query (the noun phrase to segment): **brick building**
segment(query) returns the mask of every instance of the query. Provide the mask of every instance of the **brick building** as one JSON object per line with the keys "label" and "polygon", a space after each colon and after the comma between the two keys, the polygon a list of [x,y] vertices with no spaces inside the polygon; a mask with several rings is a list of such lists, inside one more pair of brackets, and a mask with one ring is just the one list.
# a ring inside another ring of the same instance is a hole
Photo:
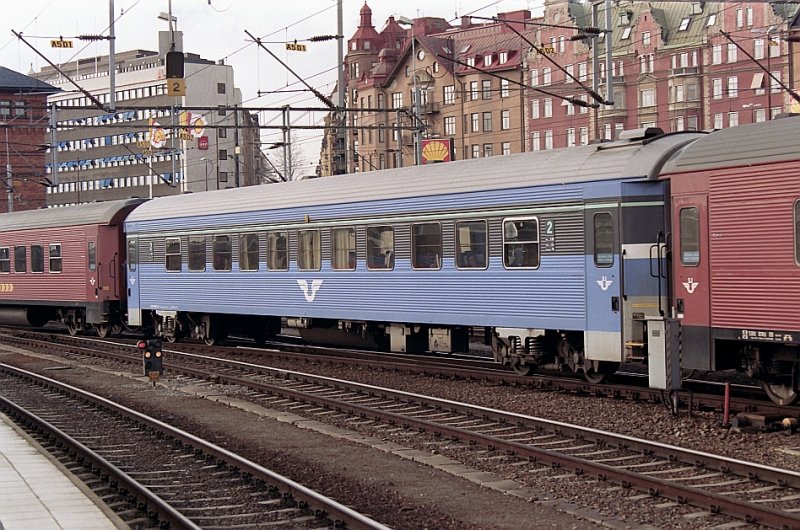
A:
{"label": "brick building", "polygon": [[41,208],[45,206],[45,191],[48,184],[45,172],[45,147],[48,127],[47,96],[60,90],[48,84],[4,67],[0,67],[0,123],[3,147],[0,151],[0,160],[2,160],[2,194],[0,198],[0,212],[17,211]]}
{"label": "brick building", "polygon": [[[613,138],[622,130],[656,125],[667,131],[720,128],[769,119],[780,112],[800,111],[800,107],[776,79],[797,90],[800,65],[800,14],[799,5],[744,2],[613,2],[610,29],[594,39],[579,38],[580,28],[605,27],[604,3],[598,4],[597,23],[592,23],[592,4],[569,0],[546,0],[542,16],[534,17],[527,11],[499,14],[494,22],[465,17],[455,26],[442,19],[426,17],[408,21],[390,16],[380,32],[375,29],[368,4],[361,6],[359,28],[349,40],[345,61],[347,121],[346,145],[334,141],[335,135],[329,131],[323,144],[323,176],[346,147],[349,171],[365,171],[414,164],[422,149],[416,147],[416,132],[423,143],[428,138],[447,140],[454,160],[584,144],[596,139]],[[612,104],[593,109],[572,102],[572,98],[594,103],[587,91],[597,77],[597,92],[606,95],[606,39],[611,39]]]}

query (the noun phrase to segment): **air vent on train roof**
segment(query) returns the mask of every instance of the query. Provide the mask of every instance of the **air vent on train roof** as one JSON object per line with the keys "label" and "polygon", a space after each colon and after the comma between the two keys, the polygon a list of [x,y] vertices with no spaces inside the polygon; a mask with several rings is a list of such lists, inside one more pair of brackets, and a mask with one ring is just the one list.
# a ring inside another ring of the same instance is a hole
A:
{"label": "air vent on train roof", "polygon": [[619,133],[618,140],[624,140],[631,141],[649,139],[658,136],[663,135],[664,131],[658,127],[646,127],[637,129],[625,130]]}

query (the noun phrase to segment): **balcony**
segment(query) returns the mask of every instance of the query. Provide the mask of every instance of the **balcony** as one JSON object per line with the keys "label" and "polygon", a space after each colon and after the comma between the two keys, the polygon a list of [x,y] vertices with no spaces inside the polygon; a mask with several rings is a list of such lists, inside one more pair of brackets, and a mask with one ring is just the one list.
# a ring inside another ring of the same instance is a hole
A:
{"label": "balcony", "polygon": [[699,67],[681,67],[679,68],[674,68],[670,70],[670,76],[674,77],[681,76],[695,75],[699,75]]}

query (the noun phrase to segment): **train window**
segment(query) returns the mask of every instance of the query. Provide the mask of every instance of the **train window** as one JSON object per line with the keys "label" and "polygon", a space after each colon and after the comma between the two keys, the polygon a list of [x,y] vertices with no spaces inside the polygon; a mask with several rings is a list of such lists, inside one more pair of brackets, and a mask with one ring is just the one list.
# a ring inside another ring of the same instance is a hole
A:
{"label": "train window", "polygon": [[267,260],[267,266],[269,271],[284,271],[288,270],[288,236],[287,232],[269,232],[267,236],[268,253]]}
{"label": "train window", "polygon": [[89,241],[87,247],[88,271],[96,271],[96,243],[93,241]]}
{"label": "train window", "polygon": [[27,271],[27,264],[26,247],[22,246],[15,246],[14,251],[14,268],[15,272],[19,273],[23,273]]}
{"label": "train window", "polygon": [[[128,243],[127,258],[128,270],[132,272],[136,271],[136,269],[138,262],[138,255],[137,240],[129,240]],[[52,261],[51,262],[51,272],[52,270]],[[52,254],[50,259],[52,260]],[[60,253],[60,247],[59,250]]]}
{"label": "train window", "polygon": [[700,232],[699,211],[697,207],[681,208],[679,213],[680,233],[680,255],[681,263],[685,266],[697,266],[700,262]]}
{"label": "train window", "polygon": [[10,256],[8,247],[0,247],[0,273],[10,273]]}
{"label": "train window", "polygon": [[331,236],[332,270],[355,270],[357,261],[356,246],[356,234],[354,228],[350,227],[348,228],[340,228],[331,230]]}
{"label": "train window", "polygon": [[297,247],[298,257],[298,268],[305,271],[320,270],[321,265],[320,230],[299,230]]}
{"label": "train window", "polygon": [[213,265],[215,271],[230,271],[232,268],[232,246],[231,237],[228,235],[218,235],[213,237]]}
{"label": "train window", "polygon": [[390,270],[394,268],[394,245],[393,228],[390,226],[373,226],[366,229],[366,243],[367,263],[368,269],[375,270]]}
{"label": "train window", "polygon": [[794,235],[795,255],[796,263],[800,266],[800,199],[794,203]]}
{"label": "train window", "polygon": [[49,260],[49,271],[52,273],[58,273],[62,272],[62,248],[61,244],[49,244],[48,252]]}
{"label": "train window", "polygon": [[594,262],[597,267],[611,267],[614,262],[614,234],[613,219],[611,214],[607,212],[594,214],[593,221],[594,247]]}
{"label": "train window", "polygon": [[412,264],[414,269],[440,269],[442,260],[442,232],[440,223],[420,223],[412,225]]}
{"label": "train window", "polygon": [[509,268],[535,268],[539,266],[540,258],[539,259],[538,218],[525,219],[503,220],[503,247],[504,267]]}
{"label": "train window", "polygon": [[31,245],[31,273],[44,273],[44,251],[42,245]]}
{"label": "train window", "polygon": [[239,247],[240,252],[239,261],[239,269],[242,271],[258,271],[259,267],[259,259],[258,234],[244,234],[240,236]]}
{"label": "train window", "polygon": [[181,243],[179,238],[169,238],[165,240],[165,267],[168,272],[180,272],[182,264],[181,261]]}
{"label": "train window", "polygon": [[485,269],[487,265],[487,225],[486,221],[467,221],[463,222],[457,222],[455,226],[456,242],[456,266],[460,269]]}
{"label": "train window", "polygon": [[202,272],[206,270],[207,255],[206,242],[206,237],[194,235],[188,237],[188,249],[187,262],[188,270],[194,272]]}

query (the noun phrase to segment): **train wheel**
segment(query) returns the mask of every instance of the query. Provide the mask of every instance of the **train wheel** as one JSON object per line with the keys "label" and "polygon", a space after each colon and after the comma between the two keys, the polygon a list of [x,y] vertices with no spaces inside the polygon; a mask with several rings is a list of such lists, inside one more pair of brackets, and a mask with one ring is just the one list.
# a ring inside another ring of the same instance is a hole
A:
{"label": "train wheel", "polygon": [[204,337],[203,340],[204,343],[209,346],[214,346],[217,342],[217,341],[216,337],[211,336],[209,337]]}
{"label": "train wheel", "polygon": [[536,366],[533,364],[523,364],[519,357],[513,356],[510,361],[510,365],[515,372],[519,375],[524,376],[532,375],[536,370]]}
{"label": "train wheel", "polygon": [[72,321],[71,320],[66,323],[67,330],[70,336],[77,336],[78,332],[78,328],[76,324]]}
{"label": "train wheel", "polygon": [[103,338],[107,338],[111,333],[111,326],[105,322],[101,324],[97,324],[95,327],[98,337]]}
{"label": "train wheel", "polygon": [[762,386],[765,392],[771,400],[777,404],[785,406],[794,405],[800,398],[800,392],[797,391],[790,385],[772,382],[766,382],[762,384]]}
{"label": "train wheel", "polygon": [[585,361],[586,365],[584,371],[584,377],[586,381],[592,384],[599,384],[603,382],[617,371],[620,363],[603,361]]}

